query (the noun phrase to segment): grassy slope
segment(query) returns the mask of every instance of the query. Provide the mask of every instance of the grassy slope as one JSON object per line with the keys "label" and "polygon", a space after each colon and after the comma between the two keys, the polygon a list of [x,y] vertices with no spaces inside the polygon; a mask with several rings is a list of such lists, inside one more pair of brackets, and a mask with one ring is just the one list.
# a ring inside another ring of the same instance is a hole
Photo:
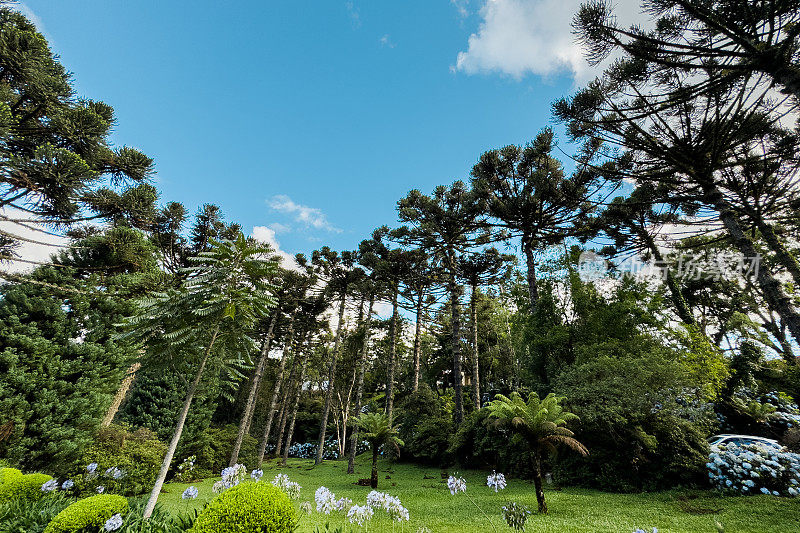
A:
{"label": "grassy slope", "polygon": [[[636,526],[650,531],[655,526],[662,533],[683,532],[690,533],[715,532],[714,519],[724,524],[727,533],[800,532],[800,499],[793,500],[766,496],[734,497],[720,497],[711,492],[694,492],[689,503],[696,511],[720,510],[715,514],[699,514],[683,511],[678,498],[686,495],[675,491],[660,493],[621,495],[581,489],[565,489],[561,491],[547,490],[546,495],[550,512],[548,516],[531,515],[526,528],[527,532],[586,532],[631,533]],[[434,532],[480,532],[493,530],[485,518],[463,493],[452,497],[438,469],[399,464],[391,465],[381,463],[379,490],[398,496],[410,512],[411,520],[406,525],[394,527],[382,512],[377,512],[369,526],[369,531],[402,531],[414,533],[424,525]],[[264,463],[264,480],[270,480],[281,470],[303,486],[300,501],[313,501],[314,491],[323,484],[339,496],[349,497],[357,504],[363,504],[370,488],[354,485],[356,479],[369,477],[369,465],[363,455],[357,465],[356,476],[346,476],[346,462],[328,461],[315,468],[310,460],[291,460],[286,468],[280,469],[273,463]],[[509,480],[508,488],[496,495],[485,486],[486,472],[461,471],[467,482],[467,492],[491,519],[498,532],[512,531],[500,517],[500,505],[511,499],[535,509],[536,503],[531,484],[518,480]],[[198,500],[184,503],[180,497],[187,484],[167,484],[159,501],[173,512],[200,506],[213,496],[211,486],[215,480],[209,479],[196,484],[200,492]],[[327,517],[315,512],[310,516],[302,516],[299,532],[312,532],[315,525],[324,525],[327,519],[332,526],[341,526],[346,523],[342,513],[334,513]]]}

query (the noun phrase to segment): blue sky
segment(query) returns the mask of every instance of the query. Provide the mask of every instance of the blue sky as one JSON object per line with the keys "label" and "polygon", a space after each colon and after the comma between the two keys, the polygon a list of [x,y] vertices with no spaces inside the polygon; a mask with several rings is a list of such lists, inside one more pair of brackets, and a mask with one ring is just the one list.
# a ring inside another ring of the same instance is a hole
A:
{"label": "blue sky", "polygon": [[181,201],[193,212],[201,202],[220,204],[229,219],[294,253],[327,244],[338,249],[355,247],[376,226],[396,223],[395,202],[413,187],[428,193],[435,185],[465,178],[482,151],[512,143],[525,143],[550,121],[550,103],[589,76],[569,33],[569,20],[579,2],[546,0],[430,1],[346,0],[274,2],[127,2],[120,0],[28,0],[20,7],[33,18],[73,76],[78,94],[112,104],[118,117],[114,142],[138,147],[155,159],[162,201]]}

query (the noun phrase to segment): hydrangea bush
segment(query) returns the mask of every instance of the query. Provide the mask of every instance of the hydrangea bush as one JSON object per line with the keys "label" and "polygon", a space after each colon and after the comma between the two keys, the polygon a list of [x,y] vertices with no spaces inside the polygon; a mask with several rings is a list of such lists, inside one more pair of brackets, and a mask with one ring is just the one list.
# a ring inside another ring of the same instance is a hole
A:
{"label": "hydrangea bush", "polygon": [[794,497],[800,495],[800,454],[782,451],[760,446],[721,445],[719,450],[711,453],[707,465],[709,478],[712,484],[723,491],[745,494],[767,494]]}

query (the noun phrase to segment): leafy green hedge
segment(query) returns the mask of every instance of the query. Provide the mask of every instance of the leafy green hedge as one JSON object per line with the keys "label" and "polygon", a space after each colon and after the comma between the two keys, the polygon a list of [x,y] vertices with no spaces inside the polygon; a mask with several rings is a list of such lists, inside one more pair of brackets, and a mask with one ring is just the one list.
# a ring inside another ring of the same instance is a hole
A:
{"label": "leafy green hedge", "polygon": [[21,471],[15,468],[5,468],[0,468],[0,485],[14,478],[20,477],[23,475]]}
{"label": "leafy green hedge", "polygon": [[[152,487],[165,454],[167,446],[148,430],[142,429],[131,431],[127,426],[115,424],[99,431],[95,437],[94,441],[82,458],[83,465],[98,463],[96,475],[92,476],[85,471],[72,477],[79,488],[81,493],[87,495],[96,493],[96,487],[101,484],[109,492],[126,496],[132,496],[146,492]],[[118,480],[104,474],[106,469],[115,467],[125,474]]]}
{"label": "leafy green hedge", "polygon": [[45,494],[41,489],[43,484],[52,479],[49,475],[37,473],[22,475],[18,470],[10,469],[3,470],[11,470],[14,472],[4,472],[0,484],[0,502],[7,502],[16,500],[33,501],[40,499]]}
{"label": "leafy green hedge", "polygon": [[129,511],[127,499],[119,495],[101,494],[79,500],[60,512],[48,525],[44,533],[72,533],[80,531],[86,528],[102,527],[109,518],[118,513],[124,515]]}
{"label": "leafy green hedge", "polygon": [[207,505],[197,518],[190,532],[195,533],[218,533],[259,531],[265,533],[290,533],[295,530],[297,523],[296,513],[290,499],[284,492],[268,483],[262,482],[246,482],[226,490]]}

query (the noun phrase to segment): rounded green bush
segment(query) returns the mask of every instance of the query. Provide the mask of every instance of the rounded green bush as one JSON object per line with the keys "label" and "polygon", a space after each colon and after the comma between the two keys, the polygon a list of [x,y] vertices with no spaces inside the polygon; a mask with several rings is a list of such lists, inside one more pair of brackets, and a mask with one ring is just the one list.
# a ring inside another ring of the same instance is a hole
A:
{"label": "rounded green bush", "polygon": [[6,467],[4,468],[0,468],[0,485],[14,479],[22,476],[23,475],[21,471],[15,468]]}
{"label": "rounded green bush", "polygon": [[245,482],[225,491],[209,503],[198,516],[190,532],[195,533],[257,532],[268,533],[290,533],[295,530],[297,523],[296,513],[290,499],[284,492],[268,483],[262,482]]}
{"label": "rounded green bush", "polygon": [[45,529],[44,533],[72,533],[88,528],[95,528],[102,527],[109,518],[118,513],[124,515],[128,512],[129,506],[126,498],[119,495],[101,494],[79,500],[58,513]]}
{"label": "rounded green bush", "polygon": [[4,473],[3,480],[0,484],[0,502],[5,502],[18,500],[35,501],[47,494],[41,490],[43,484],[52,479],[49,475],[39,473],[35,473],[23,475],[17,471],[14,473]]}

